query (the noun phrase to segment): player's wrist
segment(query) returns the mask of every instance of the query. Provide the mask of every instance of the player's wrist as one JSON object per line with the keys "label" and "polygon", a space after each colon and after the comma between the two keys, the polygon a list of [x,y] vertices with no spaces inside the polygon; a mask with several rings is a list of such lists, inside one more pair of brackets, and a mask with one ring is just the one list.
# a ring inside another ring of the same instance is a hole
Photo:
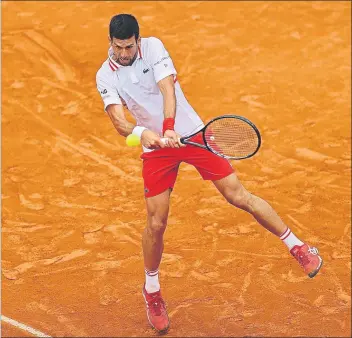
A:
{"label": "player's wrist", "polygon": [[163,125],[163,136],[167,130],[171,130],[174,131],[175,119],[173,118],[166,118],[165,120],[164,118]]}
{"label": "player's wrist", "polygon": [[135,126],[132,132],[133,135],[135,135],[141,139],[142,135],[142,133],[146,130],[148,129],[145,127],[140,126],[136,126],[136,128]]}

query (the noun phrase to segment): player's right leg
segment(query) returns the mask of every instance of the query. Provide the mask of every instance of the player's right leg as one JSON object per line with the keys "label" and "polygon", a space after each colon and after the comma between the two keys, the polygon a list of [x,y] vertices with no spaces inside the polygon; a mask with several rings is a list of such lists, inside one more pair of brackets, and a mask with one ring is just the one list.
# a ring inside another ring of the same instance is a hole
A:
{"label": "player's right leg", "polygon": [[161,260],[164,246],[163,241],[163,235],[166,229],[171,191],[175,183],[180,162],[179,155],[180,152],[178,148],[172,149],[168,148],[154,151],[149,153],[144,153],[141,157],[143,160],[143,173],[147,211],[148,214],[147,225],[144,231],[142,239],[146,279],[146,282],[143,288],[143,295],[146,303],[148,320],[152,327],[160,333],[165,333],[169,327],[169,319],[167,313],[165,304],[160,292],[159,275],[159,267]]}
{"label": "player's right leg", "polygon": [[170,188],[157,196],[146,198],[147,209],[148,215],[147,226],[144,231],[142,240],[145,270],[146,276],[146,282],[143,288],[143,295],[146,303],[148,320],[151,326],[160,333],[166,332],[169,327],[169,320],[164,300],[161,295],[158,274],[158,270],[160,263],[164,246],[163,241],[163,235],[166,228],[169,208],[170,192]]}

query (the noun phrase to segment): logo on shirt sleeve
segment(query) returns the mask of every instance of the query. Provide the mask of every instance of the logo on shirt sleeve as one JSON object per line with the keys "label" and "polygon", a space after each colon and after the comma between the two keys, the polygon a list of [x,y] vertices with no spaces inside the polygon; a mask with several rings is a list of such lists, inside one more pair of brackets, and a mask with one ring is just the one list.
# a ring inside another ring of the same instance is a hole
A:
{"label": "logo on shirt sleeve", "polygon": [[100,92],[102,95],[104,94],[107,94],[107,90],[106,89],[104,89],[101,91]]}
{"label": "logo on shirt sleeve", "polygon": [[160,59],[160,60],[155,63],[154,62],[154,66],[155,66],[168,59],[170,59],[170,56],[167,56]]}

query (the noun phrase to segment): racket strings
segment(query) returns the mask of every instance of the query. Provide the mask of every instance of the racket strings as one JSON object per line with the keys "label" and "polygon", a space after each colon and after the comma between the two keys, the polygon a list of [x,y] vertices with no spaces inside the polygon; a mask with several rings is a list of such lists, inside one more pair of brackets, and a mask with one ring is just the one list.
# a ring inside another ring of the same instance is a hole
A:
{"label": "racket strings", "polygon": [[258,135],[252,126],[248,123],[242,120],[234,118],[224,118],[222,119],[217,119],[208,125],[204,133],[207,145],[215,152],[230,158],[242,158],[247,157],[255,153],[258,147],[259,143]]}

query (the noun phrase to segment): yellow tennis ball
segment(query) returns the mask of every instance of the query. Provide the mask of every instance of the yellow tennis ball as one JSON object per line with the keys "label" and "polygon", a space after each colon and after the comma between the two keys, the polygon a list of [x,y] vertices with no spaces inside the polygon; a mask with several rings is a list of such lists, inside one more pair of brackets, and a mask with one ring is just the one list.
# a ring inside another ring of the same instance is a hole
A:
{"label": "yellow tennis ball", "polygon": [[130,146],[131,147],[140,145],[140,141],[139,137],[133,134],[131,134],[127,136],[126,141],[127,146]]}

